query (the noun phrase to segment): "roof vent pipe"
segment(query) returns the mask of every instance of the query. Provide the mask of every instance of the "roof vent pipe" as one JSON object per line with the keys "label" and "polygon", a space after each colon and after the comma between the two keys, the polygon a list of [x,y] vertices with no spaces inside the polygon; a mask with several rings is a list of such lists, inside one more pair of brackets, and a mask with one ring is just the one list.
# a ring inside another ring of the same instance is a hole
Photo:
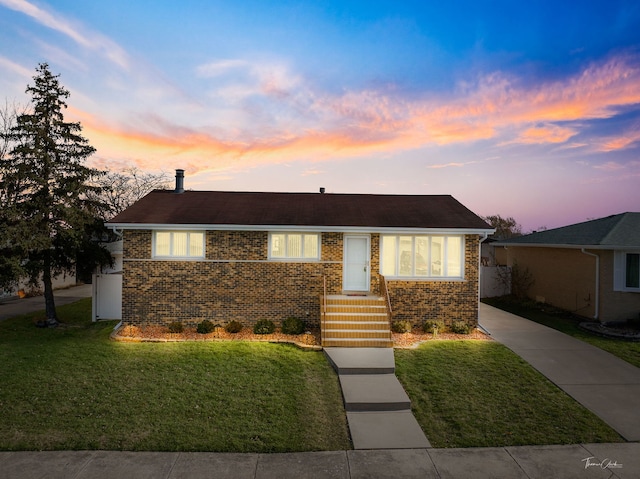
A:
{"label": "roof vent pipe", "polygon": [[322,194],[326,193],[325,192],[325,188],[324,187],[320,187],[319,192]]}
{"label": "roof vent pipe", "polygon": [[179,194],[184,193],[184,170],[182,169],[176,169],[176,173],[175,178],[176,180],[174,193]]}

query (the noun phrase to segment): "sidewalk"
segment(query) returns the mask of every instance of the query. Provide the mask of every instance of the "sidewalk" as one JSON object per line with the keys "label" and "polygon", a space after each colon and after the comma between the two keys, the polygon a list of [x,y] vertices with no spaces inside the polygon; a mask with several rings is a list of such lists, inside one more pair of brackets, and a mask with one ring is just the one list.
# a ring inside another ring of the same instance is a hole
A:
{"label": "sidewalk", "polygon": [[0,479],[46,478],[83,479],[162,478],[271,479],[312,479],[418,478],[422,479],[457,478],[547,479],[553,477],[566,479],[613,478],[637,478],[640,474],[640,443],[635,443],[558,446],[536,446],[492,448],[446,449],[425,449],[321,452],[272,454],[124,452],[99,451],[0,452]]}
{"label": "sidewalk", "polygon": [[[44,296],[36,296],[20,299],[11,299],[0,302],[0,320],[24,314],[40,311],[45,309]],[[60,306],[72,303],[84,298],[92,297],[92,284],[87,284],[54,291],[55,305]]]}
{"label": "sidewalk", "polygon": [[493,338],[506,346],[522,358],[577,401],[602,419],[628,441],[640,441],[640,369],[596,347],[548,327],[484,304],[480,304],[480,324]]}

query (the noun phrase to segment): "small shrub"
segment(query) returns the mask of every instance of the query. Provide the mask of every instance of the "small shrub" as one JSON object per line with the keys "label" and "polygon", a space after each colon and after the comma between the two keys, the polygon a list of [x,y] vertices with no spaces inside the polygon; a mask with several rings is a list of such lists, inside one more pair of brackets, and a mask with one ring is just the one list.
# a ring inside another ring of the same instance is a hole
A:
{"label": "small shrub", "polygon": [[426,333],[431,333],[436,335],[440,332],[445,332],[445,325],[443,321],[434,321],[428,320],[423,323],[423,331]]}
{"label": "small shrub", "polygon": [[410,321],[406,320],[403,320],[399,321],[394,321],[392,324],[392,331],[396,333],[407,333],[412,331],[412,324]]}
{"label": "small shrub", "polygon": [[282,334],[298,335],[303,333],[305,329],[305,325],[304,320],[296,317],[287,317],[282,323]]}
{"label": "small shrub", "polygon": [[234,334],[240,332],[243,328],[243,326],[240,322],[233,320],[226,324],[224,328],[226,332]]}
{"label": "small shrub", "polygon": [[197,324],[196,330],[198,334],[207,334],[213,332],[215,328],[215,325],[210,321],[206,319]]}
{"label": "small shrub", "polygon": [[254,334],[272,334],[275,330],[275,324],[269,320],[264,319],[256,322],[253,328]]}
{"label": "small shrub", "polygon": [[181,333],[184,331],[184,327],[182,323],[178,321],[175,321],[168,324],[168,331],[171,333]]}
{"label": "small shrub", "polygon": [[472,330],[472,327],[468,324],[462,321],[454,321],[449,327],[452,333],[459,334],[470,334]]}

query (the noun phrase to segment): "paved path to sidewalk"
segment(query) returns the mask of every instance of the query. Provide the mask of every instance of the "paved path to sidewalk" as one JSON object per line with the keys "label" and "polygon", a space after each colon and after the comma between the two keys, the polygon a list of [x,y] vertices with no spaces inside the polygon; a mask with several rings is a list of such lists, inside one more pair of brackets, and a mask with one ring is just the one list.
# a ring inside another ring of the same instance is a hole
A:
{"label": "paved path to sidewalk", "polygon": [[[16,298],[0,301],[0,320],[5,319],[24,314],[40,311],[45,309],[44,295],[19,299]],[[55,305],[60,306],[72,303],[84,298],[92,296],[92,284],[87,284],[54,291]]]}
{"label": "paved path to sidewalk", "polygon": [[535,446],[492,448],[440,449],[407,449],[364,451],[348,451],[270,454],[201,453],[82,451],[0,452],[0,479],[56,478],[73,479],[116,479],[129,478],[176,479],[180,478],[253,479],[337,479],[418,478],[423,479],[466,478],[545,479],[640,478],[640,443],[620,443],[616,444],[593,444],[562,446]]}
{"label": "paved path to sidewalk", "polygon": [[580,403],[597,415],[628,441],[640,441],[640,369],[603,350],[548,327],[484,304],[480,305],[480,325],[490,333],[492,337],[512,350]]}
{"label": "paved path to sidewalk", "polygon": [[410,400],[395,374],[395,362],[393,349],[389,348],[325,348],[324,352],[339,376],[350,433],[354,449],[359,450],[386,449],[414,449],[431,447],[429,442],[410,409]]}

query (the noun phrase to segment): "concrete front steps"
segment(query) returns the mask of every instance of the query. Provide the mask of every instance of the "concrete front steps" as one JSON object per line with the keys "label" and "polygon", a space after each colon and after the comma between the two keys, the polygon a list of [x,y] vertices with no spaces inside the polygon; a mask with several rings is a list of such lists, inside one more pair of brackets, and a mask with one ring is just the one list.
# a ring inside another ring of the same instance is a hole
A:
{"label": "concrete front steps", "polygon": [[395,365],[393,349],[387,348],[324,348],[325,354],[339,376],[350,431],[354,449],[406,449],[432,447],[410,410],[410,400],[394,373]]}
{"label": "concrete front steps", "polygon": [[[326,310],[322,324],[323,339],[322,343],[323,347],[366,347],[389,348],[393,347],[386,304],[384,298],[368,296],[328,295],[326,299]],[[324,305],[324,299],[321,297],[321,304]]]}

